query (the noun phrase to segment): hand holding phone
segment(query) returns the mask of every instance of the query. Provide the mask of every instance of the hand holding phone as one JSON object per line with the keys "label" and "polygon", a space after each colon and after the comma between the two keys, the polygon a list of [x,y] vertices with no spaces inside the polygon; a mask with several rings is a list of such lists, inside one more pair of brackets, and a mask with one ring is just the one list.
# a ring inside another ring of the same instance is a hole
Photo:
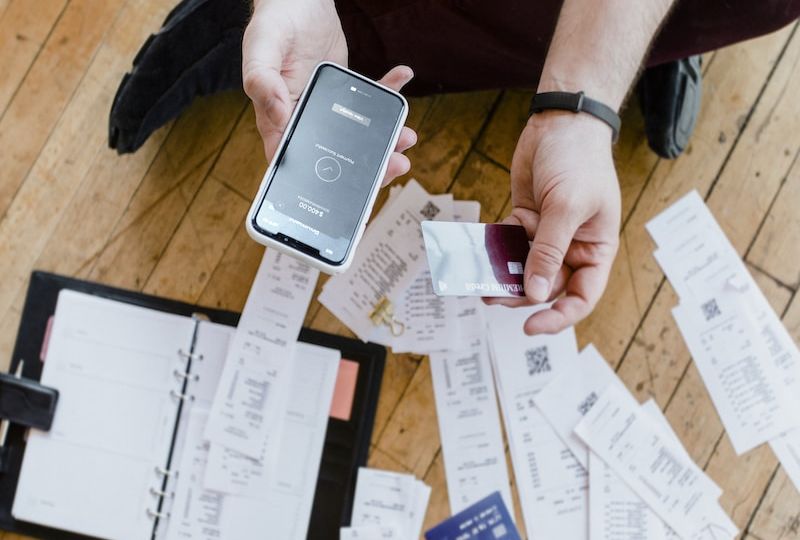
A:
{"label": "hand holding phone", "polygon": [[408,106],[404,98],[395,91],[336,64],[324,62],[317,66],[296,107],[263,180],[247,218],[247,230],[256,241],[287,252],[329,273],[342,272],[349,266],[403,128]]}

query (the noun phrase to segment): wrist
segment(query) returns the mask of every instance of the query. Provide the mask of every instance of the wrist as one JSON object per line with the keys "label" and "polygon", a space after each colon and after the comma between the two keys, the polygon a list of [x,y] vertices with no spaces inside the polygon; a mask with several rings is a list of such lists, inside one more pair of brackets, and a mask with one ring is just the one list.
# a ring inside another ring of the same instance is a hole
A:
{"label": "wrist", "polygon": [[526,125],[526,129],[530,129],[540,137],[557,133],[565,133],[574,134],[577,144],[590,144],[597,143],[607,146],[610,150],[613,137],[612,129],[604,121],[587,114],[553,109],[539,112],[530,116]]}
{"label": "wrist", "polygon": [[609,80],[602,81],[600,77],[591,75],[574,73],[558,75],[551,72],[543,73],[537,86],[537,93],[552,92],[570,92],[574,93],[582,91],[587,97],[600,102],[606,105],[618,113],[627,91],[627,87],[623,88]]}

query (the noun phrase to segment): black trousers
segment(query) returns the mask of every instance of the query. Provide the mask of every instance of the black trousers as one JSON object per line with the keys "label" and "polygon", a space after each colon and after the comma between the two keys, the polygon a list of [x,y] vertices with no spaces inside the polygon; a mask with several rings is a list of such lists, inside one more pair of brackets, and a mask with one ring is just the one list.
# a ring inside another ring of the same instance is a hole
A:
{"label": "black trousers", "polygon": [[[417,76],[406,89],[409,94],[416,95],[440,92],[512,87],[536,87],[562,3],[556,0],[336,0],[349,48],[349,63],[354,69],[375,78],[381,77],[390,67],[402,63],[413,68]],[[715,49],[777,30],[800,17],[800,0],[679,0],[655,40],[647,64],[653,65]],[[589,7],[593,0],[586,0]]]}

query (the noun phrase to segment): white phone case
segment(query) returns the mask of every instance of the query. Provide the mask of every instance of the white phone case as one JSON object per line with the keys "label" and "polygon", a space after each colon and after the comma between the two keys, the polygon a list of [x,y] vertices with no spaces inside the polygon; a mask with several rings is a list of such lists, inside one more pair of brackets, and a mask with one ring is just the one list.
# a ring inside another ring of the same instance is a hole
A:
{"label": "white phone case", "polygon": [[[406,100],[401,94],[349,69],[332,62],[324,61],[317,65],[297,103],[302,103],[305,99],[318,70],[326,65],[333,66],[346,72],[359,79],[379,87],[401,99],[403,108],[388,146],[389,151],[385,155],[376,177],[353,239],[345,258],[340,265],[329,264],[292,247],[272,239],[255,229],[253,225],[256,213],[269,185],[272,174],[276,165],[277,160],[273,159],[264,175],[257,194],[251,206],[246,219],[246,229],[251,238],[257,242],[274,249],[284,252],[329,274],[340,273],[346,271],[352,262],[357,247],[365,230],[367,222],[370,216],[388,166],[389,159],[397,143],[408,112],[408,104]],[[298,117],[299,107],[295,107],[286,129],[279,143],[275,156],[279,155],[288,141],[289,127],[294,125]]]}

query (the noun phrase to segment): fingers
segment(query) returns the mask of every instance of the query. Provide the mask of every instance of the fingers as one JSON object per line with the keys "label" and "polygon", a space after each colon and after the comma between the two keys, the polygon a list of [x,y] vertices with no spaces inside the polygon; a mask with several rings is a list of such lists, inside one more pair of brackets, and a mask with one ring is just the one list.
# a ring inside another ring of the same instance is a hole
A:
{"label": "fingers", "polygon": [[527,297],[532,301],[536,303],[544,302],[551,296],[556,276],[561,268],[566,254],[577,228],[575,217],[571,213],[567,205],[556,202],[551,202],[543,206],[525,267],[525,289]]}
{"label": "fingers", "polygon": [[395,151],[400,153],[404,152],[410,148],[415,145],[418,139],[416,132],[412,129],[406,126],[404,126],[401,131],[395,150]]}
{"label": "fingers", "polygon": [[392,180],[409,172],[411,167],[410,159],[404,155],[395,151],[390,157],[385,176],[382,185],[385,186],[389,184]]}
{"label": "fingers", "polygon": [[[487,305],[503,305],[507,307],[519,307],[533,305],[533,303],[528,297],[485,297],[481,299]],[[564,265],[559,271],[554,279],[551,295],[546,301],[552,301],[563,293],[572,273],[571,269]]]}
{"label": "fingers", "polygon": [[293,104],[287,85],[278,72],[272,68],[250,65],[250,70],[245,76],[245,91],[253,102],[257,126],[264,142],[265,151],[267,159],[271,160],[291,115]]}
{"label": "fingers", "polygon": [[[384,186],[388,185],[392,180],[409,172],[411,167],[410,160],[403,153],[417,143],[417,135],[415,131],[405,125],[401,131],[394,153],[390,157],[386,172],[382,184]],[[395,91],[400,91],[404,85],[408,83],[414,76],[413,71],[407,66],[400,65],[391,69],[379,82]]]}
{"label": "fingers", "polygon": [[558,300],[548,309],[536,313],[527,320],[524,326],[525,332],[530,335],[542,333],[557,333],[576,323],[590,314],[601,297],[610,273],[612,258],[597,264],[585,266],[575,271],[566,284],[566,295]]}
{"label": "fingers", "polygon": [[413,78],[414,74],[410,67],[402,65],[400,65],[393,68],[381,79],[378,82],[398,92]]}

